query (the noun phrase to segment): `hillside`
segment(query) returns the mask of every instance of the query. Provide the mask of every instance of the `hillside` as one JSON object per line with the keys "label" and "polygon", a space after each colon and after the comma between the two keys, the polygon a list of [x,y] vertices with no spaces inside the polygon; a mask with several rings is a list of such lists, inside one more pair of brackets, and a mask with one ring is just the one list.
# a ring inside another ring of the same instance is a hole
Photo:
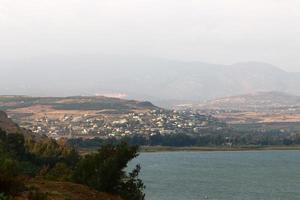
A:
{"label": "hillside", "polygon": [[196,105],[193,107],[201,109],[224,110],[248,111],[258,111],[262,112],[284,110],[287,112],[296,111],[300,111],[300,96],[291,95],[286,93],[278,92],[259,92],[257,93],[247,94],[243,95],[227,97],[217,99],[205,102],[206,103]]}
{"label": "hillside", "polygon": [[188,108],[191,109],[200,110],[205,113],[213,116],[228,123],[233,124],[242,124],[265,123],[296,123],[300,122],[300,97],[280,92],[258,92],[256,93],[226,97],[213,100],[202,103],[185,105],[180,106],[177,108],[184,109]]}
{"label": "hillside", "polygon": [[[85,96],[69,97],[40,97],[18,96],[0,96],[0,111],[3,110],[17,123],[23,128],[20,128],[7,118],[6,114],[2,112],[0,114],[0,126],[1,124],[1,117],[2,115],[4,130],[11,132],[22,131],[25,128],[34,132],[35,133],[43,133],[36,135],[52,134],[69,134],[82,131],[78,131],[78,127],[84,131],[83,125],[87,125],[94,130],[98,130],[98,126],[103,126],[107,123],[121,118],[121,117],[130,113],[136,113],[136,114],[148,112],[159,109],[150,102],[145,102],[98,96],[89,97]],[[97,125],[90,123],[97,121]],[[26,133],[30,134],[29,132],[24,130]],[[76,127],[73,130],[72,126]]]}
{"label": "hillside", "polygon": [[146,138],[154,135],[191,134],[198,134],[204,130],[220,130],[226,126],[224,123],[209,116],[190,111],[179,111],[163,109],[157,107],[148,102],[144,102],[103,97],[53,97],[51,98],[10,96],[0,97],[0,108],[6,109],[10,117],[17,122],[20,126],[29,130],[38,135],[46,135],[55,139],[64,138],[84,138],[88,139],[96,137],[104,139],[111,138],[120,138],[136,136],[142,136]]}
{"label": "hillside", "polygon": [[9,133],[14,133],[21,132],[21,128],[9,118],[8,117],[6,113],[0,110],[0,129],[1,129]]}
{"label": "hillside", "polygon": [[90,117],[94,116],[103,115],[107,116],[114,115],[120,115],[132,112],[145,112],[145,111],[157,109],[152,103],[148,102],[144,102],[131,100],[127,100],[115,98],[111,98],[99,96],[95,96],[89,97],[85,96],[69,97],[40,97],[18,96],[0,96],[0,110],[6,111],[12,118],[18,122],[25,120],[31,119],[35,119],[46,116],[50,118],[58,119],[63,118],[66,114],[76,117],[85,115]]}
{"label": "hillside", "polygon": [[[147,99],[155,103],[163,101],[193,101],[206,100],[261,91],[277,91],[300,95],[300,74],[287,72],[275,66],[265,63],[254,62],[238,63],[231,65],[212,64],[199,62],[184,62],[153,58],[136,57],[104,56],[98,55],[96,56],[85,56],[70,57],[62,56],[38,58],[24,61],[17,63],[6,63],[7,68],[3,68],[0,77],[0,84],[4,86],[0,90],[0,94],[19,94],[57,96],[65,96],[82,94],[85,95],[106,94],[107,93],[127,95],[128,98],[144,100]],[[7,81],[7,77],[16,77],[12,80]],[[17,75],[13,72],[18,71]]]}
{"label": "hillside", "polygon": [[137,110],[152,109],[157,108],[149,102],[143,102],[131,100],[126,100],[122,99],[105,97],[101,96],[86,96],[64,97],[41,97],[19,96],[0,96],[0,110],[12,110],[22,108],[28,108],[36,106],[47,106],[57,110],[117,110],[124,111],[124,112],[133,110]]}
{"label": "hillside", "polygon": [[[41,179],[35,179],[28,181],[26,184],[27,187],[36,188],[40,193],[47,194],[47,200],[66,200],[64,199],[76,200],[123,200],[119,197],[115,196],[104,193],[97,192],[96,190],[91,189],[86,186],[68,182],[63,182],[49,181]],[[24,199],[21,197],[16,197],[15,200],[19,200]]]}

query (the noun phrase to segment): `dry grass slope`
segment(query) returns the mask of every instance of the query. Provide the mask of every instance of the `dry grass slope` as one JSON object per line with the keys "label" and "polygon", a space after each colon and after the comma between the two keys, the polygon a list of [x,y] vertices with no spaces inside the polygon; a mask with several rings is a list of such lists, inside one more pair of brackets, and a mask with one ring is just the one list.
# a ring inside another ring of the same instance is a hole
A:
{"label": "dry grass slope", "polygon": [[[35,179],[30,181],[26,184],[29,187],[33,187],[37,189],[38,191],[42,193],[47,194],[47,200],[123,200],[119,197],[113,196],[105,193],[101,193],[82,185],[72,183],[68,182],[62,182],[48,181]],[[24,199],[24,197],[20,197],[15,199],[15,200],[19,200]]]}

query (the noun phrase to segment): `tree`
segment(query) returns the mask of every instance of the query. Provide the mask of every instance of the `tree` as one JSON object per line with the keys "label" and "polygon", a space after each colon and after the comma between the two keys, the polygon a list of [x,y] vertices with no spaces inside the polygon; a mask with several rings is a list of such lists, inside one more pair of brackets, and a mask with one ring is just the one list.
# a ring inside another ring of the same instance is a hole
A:
{"label": "tree", "polygon": [[31,139],[27,139],[26,144],[26,148],[32,158],[31,159],[34,163],[40,166],[48,166],[51,168],[55,166],[57,162],[62,162],[71,167],[74,167],[79,160],[79,155],[77,151],[72,147],[61,141],[59,141],[59,144],[56,140],[49,138],[47,138],[40,141],[36,141]]}
{"label": "tree", "polygon": [[25,154],[25,149],[24,144],[25,142],[24,135],[16,133],[10,133],[12,134],[7,134],[6,142],[7,146],[7,150],[9,151],[12,156],[20,159],[24,158]]}
{"label": "tree", "polygon": [[81,184],[84,184],[97,190],[102,192],[106,192],[119,195],[126,200],[143,200],[145,195],[143,194],[144,185],[140,179],[138,179],[138,175],[140,170],[140,166],[136,166],[136,167],[132,172],[128,174],[125,170],[129,161],[138,156],[138,146],[130,146],[126,143],[121,143],[116,145],[106,145],[99,149],[97,153],[91,154],[86,156],[80,160],[75,170],[73,177],[75,181]]}
{"label": "tree", "polygon": [[72,170],[64,163],[58,163],[46,174],[45,178],[49,180],[58,181],[70,181],[71,179],[72,174]]}
{"label": "tree", "polygon": [[[19,164],[17,160],[15,160],[16,156],[19,155],[18,147],[14,148],[13,144],[12,148],[9,152],[8,145],[9,147],[11,143],[12,145],[12,141],[8,142],[6,133],[0,130],[0,193],[11,194],[15,193],[20,190],[19,189],[23,187],[23,186],[22,182],[18,180],[17,176],[19,175],[19,167],[18,169]],[[19,138],[18,135],[17,138]]]}

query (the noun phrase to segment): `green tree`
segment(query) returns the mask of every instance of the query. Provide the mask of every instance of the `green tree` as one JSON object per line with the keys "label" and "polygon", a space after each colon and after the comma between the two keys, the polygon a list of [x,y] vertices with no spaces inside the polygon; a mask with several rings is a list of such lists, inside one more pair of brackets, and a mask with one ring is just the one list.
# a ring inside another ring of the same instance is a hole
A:
{"label": "green tree", "polygon": [[2,139],[0,139],[0,193],[11,194],[15,193],[20,190],[19,189],[23,187],[23,186],[22,182],[18,180],[17,176],[19,175],[18,161],[14,159],[11,155],[7,150],[5,142],[4,143]]}
{"label": "green tree", "polygon": [[79,155],[77,151],[72,147],[60,141],[58,143],[56,140],[49,138],[45,138],[45,139],[38,141],[36,141],[32,139],[27,139],[26,144],[26,148],[32,158],[31,157],[32,161],[38,165],[43,166],[49,166],[50,168],[54,167],[57,163],[62,162],[66,164],[71,167],[74,167],[79,160]]}
{"label": "green tree", "polygon": [[20,159],[24,158],[25,154],[25,149],[24,144],[25,142],[24,135],[16,133],[14,134],[10,133],[12,134],[7,134],[6,143],[8,152],[14,157]]}
{"label": "green tree", "polygon": [[96,153],[88,155],[81,159],[75,169],[73,177],[75,181],[81,184],[84,184],[97,190],[102,192],[106,192],[119,195],[126,200],[144,200],[144,195],[143,191],[144,189],[144,185],[140,179],[138,179],[138,175],[140,170],[140,166],[139,165],[129,174],[125,171],[127,167],[128,162],[134,158],[138,156],[138,146],[130,146],[125,143],[121,143],[116,145],[105,145]]}

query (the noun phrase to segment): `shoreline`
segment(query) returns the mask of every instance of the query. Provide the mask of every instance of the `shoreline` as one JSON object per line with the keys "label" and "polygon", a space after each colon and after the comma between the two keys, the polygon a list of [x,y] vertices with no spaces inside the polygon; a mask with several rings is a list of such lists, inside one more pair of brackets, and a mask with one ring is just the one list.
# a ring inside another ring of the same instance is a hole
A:
{"label": "shoreline", "polygon": [[[140,153],[144,153],[175,152],[233,152],[254,151],[296,151],[300,151],[300,145],[294,145],[292,146],[240,146],[230,147],[219,146],[197,147],[182,147],[160,146],[140,146],[139,154]],[[78,150],[81,155],[85,155],[91,153],[96,152],[98,148],[78,148]]]}
{"label": "shoreline", "polygon": [[209,152],[220,151],[224,152],[245,151],[261,151],[282,150],[286,151],[293,150],[300,150],[300,145],[296,145],[292,146],[246,146],[226,147],[221,146],[201,147],[180,147],[160,146],[141,146],[140,148],[140,152],[143,153],[167,152]]}

